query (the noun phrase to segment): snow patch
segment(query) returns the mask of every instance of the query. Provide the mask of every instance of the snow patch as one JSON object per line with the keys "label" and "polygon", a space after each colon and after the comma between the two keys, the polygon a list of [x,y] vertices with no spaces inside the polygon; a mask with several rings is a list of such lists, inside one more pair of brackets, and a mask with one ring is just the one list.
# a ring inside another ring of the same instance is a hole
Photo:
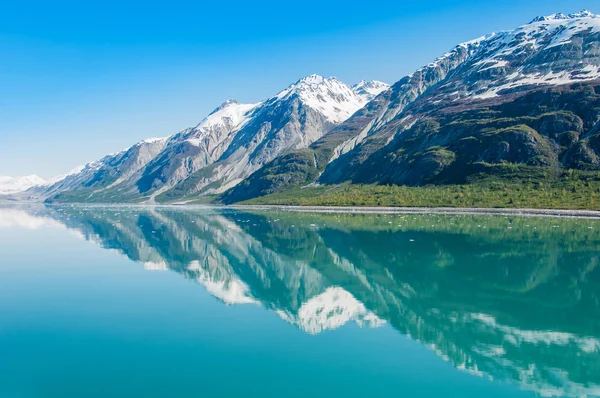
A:
{"label": "snow patch", "polygon": [[233,100],[229,100],[223,104],[212,112],[190,133],[191,137],[186,140],[191,144],[197,146],[201,146],[204,139],[209,135],[215,127],[222,127],[233,132],[237,131],[243,127],[250,119],[253,110],[263,103],[247,104],[240,104]]}
{"label": "snow patch", "polygon": [[250,296],[249,288],[244,282],[239,279],[234,278],[222,280],[217,280],[202,268],[199,262],[195,260],[190,263],[188,269],[199,273],[197,280],[200,284],[204,286],[208,292],[217,298],[230,305],[237,304],[259,304],[256,300]]}
{"label": "snow patch", "polygon": [[301,329],[311,334],[316,334],[326,330],[332,330],[344,325],[349,321],[353,321],[362,326],[378,327],[386,323],[371,312],[367,310],[365,306],[347,291],[340,287],[331,287],[319,295],[312,298],[301,306],[298,312],[297,323]]}
{"label": "snow patch", "polygon": [[506,337],[506,341],[514,345],[518,346],[524,343],[532,344],[536,344],[556,345],[563,346],[571,344],[577,345],[583,352],[590,353],[595,353],[600,351],[600,340],[590,337],[580,337],[570,333],[551,331],[544,331],[524,330],[498,323],[494,317],[486,314],[476,313],[470,315],[471,319],[478,321],[487,327],[501,331]]}

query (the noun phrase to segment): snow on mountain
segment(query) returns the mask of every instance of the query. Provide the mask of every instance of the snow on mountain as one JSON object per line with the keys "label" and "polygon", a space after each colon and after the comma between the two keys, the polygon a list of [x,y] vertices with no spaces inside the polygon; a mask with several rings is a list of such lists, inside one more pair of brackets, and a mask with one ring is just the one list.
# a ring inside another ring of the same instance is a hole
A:
{"label": "snow on mountain", "polygon": [[[567,84],[579,81],[588,81],[600,78],[599,64],[588,61],[593,56],[598,57],[597,50],[582,48],[586,44],[583,35],[590,36],[600,33],[600,18],[588,12],[565,16],[561,14],[534,20],[535,22],[523,26],[514,31],[499,34],[497,38],[490,41],[486,59],[479,61],[480,73],[492,69],[509,69],[512,59],[542,51],[539,55],[540,60],[550,61],[550,68],[539,63],[522,67],[505,76],[505,82],[477,95],[477,98],[488,98],[497,96],[498,92],[525,85],[558,85]],[[570,58],[564,57],[552,57],[552,51],[559,52],[558,46],[568,47],[575,51],[583,50],[579,64],[569,61],[579,61],[574,57]]]}
{"label": "snow on mountain", "polygon": [[[431,112],[447,109],[452,113],[462,109],[490,106],[512,101],[531,92],[570,84],[600,80],[600,18],[586,11],[571,15],[556,15],[539,18],[514,30],[490,34],[458,45],[432,62],[401,79],[315,143],[305,153],[289,154],[276,160],[262,172],[248,178],[240,187],[229,192],[225,201],[232,202],[276,192],[294,185],[309,185],[314,175],[318,175],[318,183],[335,184],[347,181],[357,182],[356,176],[361,175],[364,179],[377,174],[371,156],[382,156],[381,171],[402,173],[404,165],[395,168],[384,163],[395,156],[384,157],[385,147]],[[319,164],[305,162],[311,158],[321,160]],[[325,170],[320,169],[327,163]]]}
{"label": "snow on mountain", "polygon": [[130,186],[135,184],[138,194],[144,195],[148,194],[152,200],[157,196],[189,178],[195,173],[219,160],[231,145],[239,131],[253,118],[254,111],[263,103],[249,104],[241,104],[234,100],[228,100],[213,111],[194,128],[187,129],[171,137],[165,147],[134,177],[136,181],[129,181]]}
{"label": "snow on mountain", "polygon": [[30,176],[16,177],[16,178],[5,176],[0,176],[0,195],[4,195],[22,192],[35,186],[43,185],[45,182],[43,179],[36,175],[28,175]]}
{"label": "snow on mountain", "polygon": [[246,121],[219,160],[215,162],[210,173],[199,172],[204,176],[192,190],[209,194],[221,193],[235,185],[280,154],[292,149],[304,148],[321,137],[341,122],[345,120],[368,102],[366,98],[359,96],[347,85],[334,78],[326,78],[313,74],[297,81],[284,90],[260,104],[252,111],[250,120]]}
{"label": "snow on mountain", "polygon": [[368,81],[363,80],[358,83],[352,86],[352,90],[358,95],[366,101],[370,101],[378,95],[384,91],[388,90],[390,86],[387,84],[376,80]]}
{"label": "snow on mountain", "polygon": [[352,294],[340,287],[330,287],[321,294],[312,298],[303,304],[299,309],[297,317],[294,321],[301,329],[311,334],[316,334],[326,330],[333,330],[342,326],[351,321],[355,322],[360,326],[378,327],[386,323],[366,308],[365,305],[356,299]]}
{"label": "snow on mountain", "polygon": [[53,178],[46,183],[38,186],[33,187],[27,192],[40,197],[45,198],[56,194],[62,192],[68,191],[82,186],[93,178],[96,173],[108,164],[110,160],[114,159],[116,155],[112,153],[99,160],[91,162],[81,166],[78,166],[67,173]]}
{"label": "snow on mountain", "polygon": [[538,17],[530,23],[513,30],[490,35],[477,42],[477,48],[465,65],[465,71],[469,72],[474,83],[471,90],[457,93],[459,97],[471,96],[476,99],[487,99],[499,96],[502,92],[525,86],[548,85],[560,85],[600,79],[599,60],[600,55],[595,45],[600,33],[600,18],[587,10],[576,14],[555,14],[545,17]]}
{"label": "snow on mountain", "polygon": [[[347,153],[344,157],[333,157],[331,163],[321,175],[319,182],[331,184],[348,180],[357,181],[355,174],[360,172],[366,180],[375,166],[371,161],[363,174],[363,161],[388,144],[430,112],[443,109],[465,109],[488,105],[498,105],[509,102],[534,91],[544,90],[549,87],[600,80],[600,17],[584,11],[578,14],[566,15],[560,14],[539,18],[514,30],[490,34],[458,45],[432,62],[394,84],[386,97],[381,99],[381,105],[367,118],[351,118],[338,129],[348,136],[333,153]],[[405,165],[394,168],[382,161],[380,168],[403,169]]]}
{"label": "snow on mountain", "polygon": [[539,16],[533,19],[530,23],[534,23],[546,21],[574,19],[590,17],[598,17],[588,10],[582,10],[581,12],[569,14],[567,15],[562,13],[558,13],[552,14],[548,16]]}
{"label": "snow on mountain", "polygon": [[[600,32],[600,17],[586,10],[579,13],[566,15],[561,13],[536,18],[531,22],[514,30],[488,34],[479,38],[460,44],[438,58],[397,83],[399,88],[413,86],[412,91],[421,86],[424,90],[446,78],[447,82],[436,90],[439,94],[433,102],[497,98],[502,92],[513,91],[522,87],[549,85],[559,85],[600,79],[599,63],[600,55],[596,47]],[[382,120],[386,123],[403,109],[392,104],[395,111]],[[447,76],[451,71],[453,76]],[[424,92],[419,88],[418,93]]]}
{"label": "snow on mountain", "polygon": [[377,81],[360,83],[353,88],[334,78],[326,78],[313,74],[299,80],[274,96],[262,102],[251,104],[241,104],[233,100],[227,101],[212,112],[195,127],[166,138],[145,140],[128,149],[87,165],[77,174],[72,174],[55,184],[49,191],[54,195],[59,192],[80,190],[82,194],[74,193],[69,200],[88,201],[112,201],[116,198],[146,198],[152,202],[167,197],[171,200],[192,194],[208,194],[219,193],[233,186],[284,151],[306,147],[363,107],[371,98],[387,88],[385,84]]}
{"label": "snow on mountain", "polygon": [[248,285],[236,276],[229,274],[225,271],[211,273],[202,266],[199,261],[195,260],[189,264],[188,270],[196,274],[196,279],[199,284],[203,285],[210,294],[229,305],[240,304],[258,304],[257,300],[252,297]]}
{"label": "snow on mountain", "polygon": [[[172,137],[145,139],[119,152],[108,155],[99,160],[88,163],[83,166],[79,166],[66,174],[52,179],[50,183],[37,187],[29,193],[42,198],[47,198],[59,194],[84,188],[88,191],[85,195],[78,197],[77,200],[84,202],[89,200],[96,194],[136,177],[141,170],[163,150]],[[126,200],[133,193],[130,186],[130,192],[115,192]]]}
{"label": "snow on mountain", "polygon": [[141,141],[136,145],[145,144],[150,144],[160,142],[165,142],[171,138],[171,136],[166,136],[168,137],[158,137],[148,138]]}
{"label": "snow on mountain", "polygon": [[225,131],[232,133],[238,130],[246,124],[250,119],[253,110],[262,103],[250,104],[241,104],[234,100],[228,100],[212,112],[196,127],[186,137],[187,141],[196,146],[201,146],[205,142],[215,138],[211,136],[220,131]]}
{"label": "snow on mountain", "polygon": [[586,10],[575,14],[557,14],[536,18],[530,23],[513,30],[490,34],[460,44],[430,63],[396,83],[393,88],[395,100],[385,106],[380,116],[372,122],[371,130],[380,129],[403,111],[405,107],[431,88],[438,85],[428,97],[428,103],[433,105],[454,103],[458,101],[489,100],[517,92],[543,86],[562,85],[600,79],[600,52],[597,45],[600,40],[600,17]]}
{"label": "snow on mountain", "polygon": [[316,74],[312,74],[299,80],[286,89],[277,94],[274,98],[284,101],[294,95],[298,96],[304,104],[316,110],[325,115],[327,119],[333,123],[340,123],[348,118],[369,101],[360,96],[349,86],[334,77],[328,79]]}

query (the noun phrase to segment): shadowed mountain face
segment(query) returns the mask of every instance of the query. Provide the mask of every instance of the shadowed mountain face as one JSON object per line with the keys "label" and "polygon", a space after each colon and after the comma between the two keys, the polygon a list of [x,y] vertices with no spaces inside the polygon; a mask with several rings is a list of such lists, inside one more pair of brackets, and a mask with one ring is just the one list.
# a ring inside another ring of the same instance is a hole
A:
{"label": "shadowed mountain face", "polygon": [[0,219],[4,224],[58,222],[107,249],[114,249],[151,270],[171,270],[196,281],[213,295],[228,305],[259,305],[278,314],[282,319],[311,334],[337,328],[349,322],[371,327],[387,325],[427,346],[456,367],[480,376],[507,381],[544,396],[576,396],[600,394],[600,258],[600,222],[592,220],[522,218],[478,216],[320,214],[280,212],[249,212],[209,209],[181,210],[168,208],[142,209],[120,207],[112,208],[36,208],[27,214],[21,210],[5,209],[0,212]]}

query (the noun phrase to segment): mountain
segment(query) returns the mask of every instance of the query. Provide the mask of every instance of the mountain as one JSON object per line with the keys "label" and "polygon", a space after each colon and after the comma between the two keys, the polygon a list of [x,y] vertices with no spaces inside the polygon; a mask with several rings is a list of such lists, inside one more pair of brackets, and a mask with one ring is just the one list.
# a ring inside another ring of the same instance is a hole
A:
{"label": "mountain", "polygon": [[66,192],[76,191],[82,196],[93,202],[96,195],[103,196],[103,200],[115,202],[123,201],[125,197],[123,192],[113,191],[112,188],[132,177],[166,146],[167,138],[150,138],[142,141],[129,148],[123,150],[117,153],[110,154],[99,160],[75,168],[66,174],[53,178],[45,183],[33,187],[19,194],[18,198],[24,200],[41,200],[59,195]]}
{"label": "mountain", "polygon": [[368,81],[363,80],[358,83],[352,86],[352,90],[358,95],[364,98],[365,100],[370,101],[382,92],[388,89],[390,87],[387,84],[376,80]]}
{"label": "mountain", "polygon": [[351,87],[335,79],[312,75],[302,78],[278,94],[259,103],[243,104],[230,100],[220,106],[196,126],[166,138],[145,140],[125,150],[89,164],[60,180],[29,190],[19,195],[46,199],[51,202],[107,202],[182,203],[200,200],[200,196],[216,197],[226,204],[309,185],[366,184],[387,184],[416,186],[432,184],[468,184],[488,178],[543,183],[576,175],[597,180],[600,163],[600,18],[587,10],[574,14],[555,14],[536,18],[515,30],[493,33],[459,45],[390,87],[378,81],[363,81]]}
{"label": "mountain", "polygon": [[30,176],[16,177],[0,176],[0,195],[5,195],[17,193],[25,191],[31,188],[46,183],[43,179],[36,175],[28,175]]}
{"label": "mountain", "polygon": [[189,128],[167,138],[145,140],[130,148],[92,163],[41,190],[31,193],[55,202],[67,201],[104,202],[172,201],[188,199],[200,195],[221,193],[234,186],[267,163],[286,151],[307,147],[353,114],[388,86],[380,82],[363,82],[351,87],[334,78],[326,78],[316,75],[311,75],[299,80],[276,95],[262,102],[253,104],[241,104],[234,100],[226,101],[193,128]]}
{"label": "mountain", "polygon": [[283,154],[225,194],[223,200],[229,203],[309,184],[368,183],[415,185],[434,183],[465,183],[470,176],[503,173],[512,166],[534,167],[557,175],[569,169],[600,171],[600,18],[588,11],[570,15],[558,14],[538,18],[514,30],[491,34],[459,45],[429,64],[400,80],[343,123],[306,148]]}

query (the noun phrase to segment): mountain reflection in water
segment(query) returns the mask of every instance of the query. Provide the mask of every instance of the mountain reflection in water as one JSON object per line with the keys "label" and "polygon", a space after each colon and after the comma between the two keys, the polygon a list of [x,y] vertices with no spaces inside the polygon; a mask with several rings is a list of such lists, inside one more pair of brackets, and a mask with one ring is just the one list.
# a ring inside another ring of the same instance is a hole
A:
{"label": "mountain reflection in water", "polygon": [[34,226],[47,222],[59,223],[107,249],[114,249],[150,270],[170,270],[199,283],[214,296],[228,305],[261,305],[307,333],[316,334],[353,322],[366,327],[388,325],[435,351],[439,357],[468,372],[485,377],[511,382],[544,396],[600,395],[600,223],[594,220],[488,216],[325,214],[207,209],[107,207],[0,208],[0,224]]}

